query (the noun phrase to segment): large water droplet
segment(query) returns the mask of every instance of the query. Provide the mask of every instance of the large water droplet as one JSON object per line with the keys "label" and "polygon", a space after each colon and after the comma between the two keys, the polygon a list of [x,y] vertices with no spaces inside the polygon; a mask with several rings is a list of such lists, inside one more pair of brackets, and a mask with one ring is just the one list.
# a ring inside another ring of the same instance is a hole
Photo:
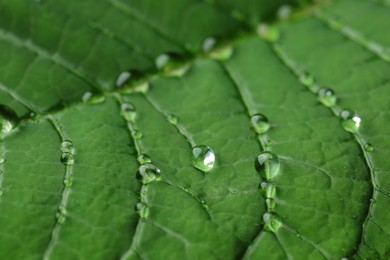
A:
{"label": "large water droplet", "polygon": [[138,155],[137,159],[140,164],[144,164],[151,163],[152,161],[150,157],[148,156],[150,155],[145,154],[141,154],[139,155]]}
{"label": "large water droplet", "polygon": [[269,212],[268,212],[263,215],[264,228],[266,231],[275,232],[279,229],[282,225],[281,221],[279,220],[277,216]]}
{"label": "large water droplet", "polygon": [[354,112],[350,110],[344,110],[340,113],[341,123],[341,124],[345,130],[349,131],[347,132],[355,133],[357,132],[360,126],[361,122],[361,118]]}
{"label": "large water droplet", "polygon": [[125,120],[132,122],[134,122],[136,118],[136,110],[134,105],[130,103],[122,103],[121,106],[121,114]]}
{"label": "large water droplet", "polygon": [[215,162],[215,155],[213,151],[210,147],[204,145],[201,145],[193,147],[192,152],[193,156],[193,160],[192,162],[194,167],[195,167],[202,171],[206,172],[210,171],[213,167]]}
{"label": "large water droplet", "polygon": [[323,88],[319,90],[318,95],[318,100],[323,104],[328,107],[332,107],[336,104],[337,100],[337,99],[333,91],[333,90],[327,88]]}
{"label": "large water droplet", "polygon": [[82,100],[84,103],[91,104],[98,104],[104,102],[106,98],[102,95],[95,95],[91,92],[85,92],[83,96],[82,95]]}
{"label": "large water droplet", "polygon": [[160,170],[154,165],[150,163],[148,163],[140,166],[138,173],[138,176],[141,181],[143,184],[147,184],[153,181],[159,181],[161,178],[160,174]]}
{"label": "large water droplet", "polygon": [[2,138],[11,132],[11,131],[17,124],[19,120],[18,116],[17,115],[11,108],[5,105],[0,105],[0,138]]}
{"label": "large water droplet", "polygon": [[367,152],[373,152],[375,149],[372,144],[368,143],[367,142],[364,146],[364,150]]}
{"label": "large water droplet", "polygon": [[73,165],[74,163],[74,157],[72,153],[68,152],[64,152],[61,154],[60,161],[60,162],[64,164],[65,165]]}
{"label": "large water droplet", "polygon": [[280,168],[280,164],[279,159],[276,155],[270,152],[266,151],[264,151],[256,158],[255,162],[255,166],[260,175],[267,180],[269,180],[273,178],[273,177],[277,175]]}
{"label": "large water droplet", "polygon": [[157,69],[158,69],[162,72],[163,76],[170,77],[180,77],[184,75],[188,70],[190,66],[179,54],[173,53],[165,53],[158,56],[155,61]]}
{"label": "large water droplet", "polygon": [[61,151],[64,153],[69,153],[74,154],[75,150],[75,147],[73,143],[69,140],[63,140],[61,144]]}
{"label": "large water droplet", "polygon": [[278,41],[280,37],[280,33],[277,27],[273,26],[270,26],[266,24],[261,24],[257,26],[257,33],[264,39],[271,42],[276,42]]}
{"label": "large water droplet", "polygon": [[149,214],[150,211],[148,206],[144,203],[141,202],[136,204],[136,209],[141,219],[145,219],[148,218]]}
{"label": "large water droplet", "polygon": [[204,52],[208,52],[211,58],[215,59],[216,60],[226,60],[230,58],[232,56],[233,52],[233,48],[230,44],[225,44],[223,41],[219,42],[216,38],[212,37],[207,37],[204,41],[202,45],[202,48]]}
{"label": "large water droplet", "polygon": [[256,133],[261,134],[263,134],[269,130],[270,126],[269,122],[266,116],[265,116],[261,114],[256,114],[251,117],[251,122],[252,126],[256,132]]}

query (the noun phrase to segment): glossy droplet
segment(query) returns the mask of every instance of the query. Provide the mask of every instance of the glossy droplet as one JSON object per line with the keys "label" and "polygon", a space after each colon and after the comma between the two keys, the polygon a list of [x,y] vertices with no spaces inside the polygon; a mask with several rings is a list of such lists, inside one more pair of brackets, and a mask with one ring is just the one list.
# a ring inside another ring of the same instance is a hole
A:
{"label": "glossy droplet", "polygon": [[304,85],[308,87],[311,87],[314,83],[314,77],[310,74],[306,72],[303,72],[299,77],[299,81]]}
{"label": "glossy droplet", "polygon": [[141,139],[143,136],[142,132],[138,130],[134,130],[133,132],[132,130],[132,135],[134,139]]}
{"label": "glossy droplet", "polygon": [[259,26],[258,24],[257,31],[258,35],[268,41],[272,42],[276,42],[278,41],[280,37],[280,33],[277,27],[273,26],[270,26],[266,24],[260,24]]}
{"label": "glossy droplet", "polygon": [[173,53],[165,53],[160,55],[156,58],[156,59],[155,63],[157,68],[158,69],[162,72],[163,76],[170,77],[180,77],[184,75],[188,70],[190,66],[179,54]]}
{"label": "glossy droplet", "polygon": [[328,107],[332,107],[336,104],[337,100],[337,99],[333,91],[333,90],[327,88],[323,88],[319,90],[318,95],[318,100],[323,104]]}
{"label": "glossy droplet", "polygon": [[73,143],[69,140],[64,140],[63,142],[62,140],[61,147],[61,151],[64,153],[69,153],[74,154],[75,150],[75,147]]}
{"label": "glossy droplet", "polygon": [[132,75],[130,71],[124,71],[122,72],[121,72],[118,76],[115,81],[115,86],[118,87],[122,87],[126,85],[131,76]]}
{"label": "glossy droplet", "polygon": [[264,144],[265,147],[268,147],[272,145],[272,141],[268,139],[267,139]]}
{"label": "glossy droplet", "polygon": [[280,164],[279,159],[276,155],[270,152],[266,151],[264,151],[256,158],[255,162],[255,166],[260,175],[267,180],[271,179],[278,174],[280,168]]}
{"label": "glossy droplet", "polygon": [[212,37],[207,37],[204,41],[202,45],[202,48],[204,52],[208,52],[211,58],[215,59],[216,60],[226,60],[230,58],[232,56],[233,52],[233,48],[231,45],[225,44],[221,41],[222,42],[218,42],[216,38]]}
{"label": "glossy droplet", "polygon": [[152,162],[150,157],[146,154],[141,154],[139,155],[138,155],[137,159],[140,164],[145,164],[150,163]]}
{"label": "glossy droplet", "polygon": [[251,117],[251,122],[252,126],[256,132],[256,133],[261,134],[263,134],[269,130],[270,126],[268,119],[264,115],[260,114],[256,114]]}
{"label": "glossy droplet", "polygon": [[266,231],[275,232],[279,229],[282,225],[281,221],[279,220],[277,216],[269,212],[268,212],[263,215],[264,228]]}
{"label": "glossy droplet", "polygon": [[65,207],[61,206],[60,206],[56,215],[57,221],[57,223],[62,224],[65,222],[66,218],[67,211],[66,211]]}
{"label": "glossy droplet", "polygon": [[153,181],[159,181],[161,178],[160,174],[160,170],[154,165],[150,163],[148,163],[140,166],[138,173],[138,176],[141,181],[143,184],[147,184]]}
{"label": "glossy droplet", "polygon": [[134,105],[130,103],[125,103],[121,104],[121,114],[125,120],[132,122],[134,122],[136,118],[136,110]]}
{"label": "glossy droplet", "polygon": [[194,167],[195,167],[202,171],[206,172],[210,171],[213,167],[215,162],[215,155],[213,151],[210,147],[204,145],[201,145],[193,147],[192,152],[193,158],[192,162]]}
{"label": "glossy droplet", "polygon": [[372,152],[376,149],[369,143],[366,143],[364,146],[364,150],[367,152]]}
{"label": "glossy droplet", "polygon": [[341,123],[341,124],[345,130],[352,133],[356,133],[358,130],[360,126],[361,122],[361,118],[354,112],[350,110],[344,110],[340,113]]}
{"label": "glossy droplet", "polygon": [[74,157],[72,153],[68,152],[64,152],[63,154],[62,152],[60,159],[61,163],[63,163],[65,165],[73,165],[74,163]]}
{"label": "glossy droplet", "polygon": [[150,211],[148,206],[144,203],[140,202],[141,203],[137,203],[136,208],[136,209],[139,214],[141,219],[145,219],[148,218],[149,214]]}
{"label": "glossy droplet", "polygon": [[277,13],[277,17],[281,20],[284,20],[288,18],[290,15],[292,11],[292,7],[289,5],[283,5],[278,9]]}
{"label": "glossy droplet", "polygon": [[178,121],[177,117],[171,114],[170,113],[167,117],[168,122],[174,125],[176,125]]}
{"label": "glossy droplet", "polygon": [[82,96],[82,100],[84,103],[91,104],[98,104],[104,102],[106,98],[104,97],[106,96],[98,95],[93,95],[93,93],[91,92],[87,92]]}
{"label": "glossy droplet", "polygon": [[268,209],[274,209],[276,205],[275,200],[271,198],[267,198],[266,200],[266,204]]}
{"label": "glossy droplet", "polygon": [[16,113],[9,107],[5,105],[0,105],[0,138],[2,138],[11,132],[12,129],[16,126],[19,121],[19,119]]}
{"label": "glossy droplet", "polygon": [[274,184],[265,182],[262,182],[260,185],[260,189],[262,193],[265,198],[271,198],[275,197],[276,193],[276,188]]}
{"label": "glossy droplet", "polygon": [[5,160],[4,158],[0,158],[0,164],[2,164],[6,161]]}
{"label": "glossy droplet", "polygon": [[115,81],[115,86],[118,88],[123,88],[122,92],[125,93],[131,93],[138,92],[145,93],[148,91],[149,87],[149,83],[147,80],[146,75],[141,72],[137,70],[126,70],[128,71],[124,71],[119,74]]}

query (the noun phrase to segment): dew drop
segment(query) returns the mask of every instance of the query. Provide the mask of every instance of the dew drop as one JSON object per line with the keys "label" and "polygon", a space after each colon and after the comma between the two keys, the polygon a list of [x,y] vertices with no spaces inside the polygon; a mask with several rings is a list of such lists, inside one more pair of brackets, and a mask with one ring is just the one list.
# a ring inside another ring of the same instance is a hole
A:
{"label": "dew drop", "polygon": [[314,83],[314,77],[310,74],[307,72],[302,72],[302,73],[299,77],[299,81],[304,85],[308,87],[311,87]]}
{"label": "dew drop", "polygon": [[278,174],[278,173],[280,166],[279,158],[274,154],[270,152],[266,151],[264,151],[256,158],[255,163],[255,167],[261,176],[267,180],[271,179]]}
{"label": "dew drop", "polygon": [[5,160],[4,158],[0,158],[0,164],[2,164],[6,161]]}
{"label": "dew drop", "polygon": [[289,5],[283,5],[278,9],[277,13],[277,17],[281,20],[284,20],[288,18],[290,15],[292,11],[292,7]]}
{"label": "dew drop", "polygon": [[159,181],[161,178],[160,174],[160,170],[154,165],[150,163],[146,163],[146,164],[141,165],[138,172],[138,176],[141,181],[143,184],[147,184],[153,181]]}
{"label": "dew drop", "polygon": [[323,88],[319,90],[318,95],[318,100],[324,105],[328,107],[332,107],[336,105],[337,99],[335,95],[333,90],[327,88]]}
{"label": "dew drop", "polygon": [[216,60],[227,60],[232,56],[233,52],[233,48],[231,45],[227,44],[222,41],[218,41],[215,37],[209,37],[204,40],[204,41],[202,45],[202,48],[204,52],[208,52],[211,58],[215,59]]}
{"label": "dew drop", "polygon": [[66,218],[67,211],[66,211],[65,207],[61,206],[60,206],[56,215],[57,221],[57,223],[62,224],[65,222]]}
{"label": "dew drop", "polygon": [[131,76],[132,75],[130,71],[124,71],[122,72],[121,72],[118,76],[115,81],[115,86],[118,87],[122,87],[126,85]]}
{"label": "dew drop", "polygon": [[140,164],[147,164],[152,162],[151,157],[150,159],[149,155],[145,154],[142,154],[138,155],[137,159]]}
{"label": "dew drop", "polygon": [[347,131],[352,133],[356,133],[358,130],[360,126],[361,122],[361,118],[354,112],[350,110],[344,110],[340,113],[341,123],[342,127]]}
{"label": "dew drop", "polygon": [[132,122],[134,122],[136,118],[136,110],[134,105],[130,103],[122,103],[121,106],[121,114],[125,120]]}
{"label": "dew drop", "polygon": [[19,119],[16,113],[9,107],[5,105],[0,105],[0,137],[1,139],[5,137],[6,135],[10,133],[12,129],[16,126],[19,120]]}
{"label": "dew drop", "polygon": [[192,152],[193,158],[192,162],[194,167],[202,171],[206,172],[210,171],[213,167],[215,162],[215,155],[213,151],[210,147],[204,145],[201,145],[193,147]]}
{"label": "dew drop", "polygon": [[65,187],[71,187],[73,184],[73,178],[71,177],[69,178],[64,179],[64,183]]}
{"label": "dew drop", "polygon": [[167,114],[167,119],[170,124],[176,125],[178,121],[177,117],[171,114],[169,114],[168,116]]}
{"label": "dew drop", "polygon": [[264,228],[266,231],[275,232],[283,225],[276,215],[273,214],[269,212],[268,212],[263,215],[264,227]]}
{"label": "dew drop", "polygon": [[268,147],[272,145],[272,141],[268,139],[267,139],[264,144],[265,147]]}
{"label": "dew drop", "polygon": [[266,200],[266,204],[268,209],[274,209],[276,205],[275,200],[271,198],[267,198]]}
{"label": "dew drop", "polygon": [[260,190],[266,199],[267,198],[271,198],[275,197],[276,193],[276,188],[274,184],[265,182],[262,182],[260,185]]}
{"label": "dew drop", "polygon": [[143,136],[142,132],[138,130],[134,130],[133,132],[132,130],[132,135],[134,139],[141,139]]}
{"label": "dew drop", "polygon": [[65,165],[73,165],[74,163],[74,157],[72,153],[68,152],[63,152],[61,155],[60,159],[61,163],[63,163]]}
{"label": "dew drop", "polygon": [[162,72],[163,76],[170,77],[180,77],[184,75],[188,70],[190,66],[179,54],[173,53],[163,53],[157,57],[155,62],[157,69],[158,69]]}
{"label": "dew drop", "polygon": [[280,33],[277,27],[273,26],[271,26],[261,23],[263,24],[258,25],[257,27],[257,31],[258,35],[259,35],[266,40],[272,42],[276,42],[278,41],[280,37]]}
{"label": "dew drop", "polygon": [[375,149],[372,144],[368,143],[367,142],[364,146],[364,150],[367,152],[373,152]]}
{"label": "dew drop", "polygon": [[256,114],[251,117],[251,123],[254,130],[259,134],[263,134],[269,130],[270,126],[269,122],[266,116],[265,116],[261,114]]}
{"label": "dew drop", "polygon": [[149,211],[149,207],[144,203],[141,202],[136,204],[136,209],[138,213],[139,214],[141,219],[147,219],[149,215],[150,209]]}
{"label": "dew drop", "polygon": [[122,92],[127,93],[131,93],[138,92],[145,93],[148,91],[149,87],[149,83],[146,78],[145,74],[137,70],[126,70],[128,71],[124,71],[119,74],[115,81],[115,86],[118,88],[123,88]]}
{"label": "dew drop", "polygon": [[85,103],[90,104],[98,104],[104,102],[106,98],[104,97],[106,96],[99,95],[95,95],[91,92],[85,92],[82,97],[82,101]]}
{"label": "dew drop", "polygon": [[69,153],[74,154],[75,150],[75,147],[73,143],[69,140],[64,140],[63,142],[62,140],[61,147],[61,151],[64,153]]}

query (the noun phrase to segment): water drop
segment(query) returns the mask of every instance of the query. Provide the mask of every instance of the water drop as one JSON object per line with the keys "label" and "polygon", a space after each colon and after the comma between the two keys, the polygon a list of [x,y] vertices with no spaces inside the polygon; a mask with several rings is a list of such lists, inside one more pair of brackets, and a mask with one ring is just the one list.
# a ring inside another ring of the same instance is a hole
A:
{"label": "water drop", "polygon": [[262,182],[260,185],[260,187],[261,191],[265,198],[271,198],[275,197],[276,192],[276,188],[274,184],[265,182]]}
{"label": "water drop", "polygon": [[136,209],[139,214],[141,219],[145,219],[148,218],[149,214],[150,211],[148,206],[144,203],[140,202],[141,203],[137,203],[136,208]]}
{"label": "water drop", "polygon": [[68,152],[63,152],[61,155],[60,159],[61,163],[63,163],[65,165],[73,165],[74,163],[74,157],[72,153]]}
{"label": "water drop", "polygon": [[281,20],[284,20],[288,18],[290,15],[292,11],[292,7],[289,5],[283,5],[278,9],[277,13],[277,17]]}
{"label": "water drop", "polygon": [[274,209],[276,205],[275,200],[271,198],[267,198],[266,200],[266,204],[268,209]]}
{"label": "water drop", "polygon": [[272,145],[272,141],[268,139],[267,139],[264,144],[265,147],[268,147]]}
{"label": "water drop", "polygon": [[263,134],[269,130],[270,126],[269,122],[266,116],[265,116],[261,114],[256,114],[251,117],[251,122],[252,126],[256,132],[256,133],[261,134]]}
{"label": "water drop", "polygon": [[328,107],[333,107],[336,103],[337,99],[333,91],[333,90],[327,88],[323,88],[319,90],[318,95],[318,100],[323,104]]}
{"label": "water drop", "polygon": [[213,37],[209,37],[204,40],[204,41],[202,45],[202,48],[204,52],[208,52],[210,57],[216,60],[226,60],[230,58],[232,56],[233,52],[233,47],[225,42],[223,41],[219,41],[215,38]]}
{"label": "water drop", "polygon": [[138,172],[138,176],[141,181],[143,184],[147,184],[153,181],[159,181],[161,178],[160,174],[160,170],[154,165],[150,163],[146,163],[146,164],[141,165]]}
{"label": "water drop", "polygon": [[256,158],[255,163],[255,167],[261,176],[267,180],[271,179],[278,174],[278,173],[280,166],[279,158],[274,154],[270,152],[266,151],[264,151]]}
{"label": "water drop", "polygon": [[124,71],[119,74],[115,81],[115,86],[118,88],[123,88],[121,92],[127,93],[131,93],[138,92],[145,93],[148,91],[149,87],[149,83],[147,80],[146,75],[141,72],[137,70],[126,70],[128,71]]}
{"label": "water drop", "polygon": [[264,227],[264,228],[266,231],[275,232],[283,225],[276,215],[273,214],[269,212],[268,212],[263,215]]}
{"label": "water drop", "polygon": [[210,171],[213,167],[215,162],[215,155],[213,151],[210,147],[204,145],[201,145],[193,147],[192,152],[193,158],[192,162],[194,167],[195,167],[202,171],[206,172]]}
{"label": "water drop", "polygon": [[367,152],[373,152],[375,149],[372,144],[368,143],[367,142],[364,146],[364,150]]}
{"label": "water drop", "polygon": [[178,121],[177,117],[171,114],[170,113],[167,117],[168,122],[174,125],[176,125]]}
{"label": "water drop", "polygon": [[11,132],[11,131],[17,124],[19,120],[18,116],[17,115],[11,108],[5,105],[0,105],[0,138],[2,138]]}
{"label": "water drop", "polygon": [[277,27],[273,26],[271,26],[261,23],[263,24],[258,25],[257,28],[257,33],[264,39],[271,42],[276,42],[278,41],[280,37],[280,33]]}
{"label": "water drop", "polygon": [[118,87],[122,87],[126,85],[131,76],[132,75],[130,71],[124,71],[122,72],[121,72],[118,76],[115,81],[115,86]]}
{"label": "water drop", "polygon": [[138,155],[137,159],[140,164],[145,164],[150,163],[152,162],[150,157],[146,154],[141,154],[139,155]]}
{"label": "water drop", "polygon": [[136,118],[136,110],[134,105],[130,103],[122,103],[121,106],[121,114],[125,120],[132,122],[134,122]]}
{"label": "water drop", "polygon": [[69,178],[64,179],[64,183],[65,187],[71,187],[73,184],[73,178],[71,177]]}
{"label": "water drop", "polygon": [[82,100],[84,103],[91,104],[98,104],[104,102],[106,98],[104,97],[106,96],[99,95],[95,95],[91,92],[87,92],[82,96]]}
{"label": "water drop", "polygon": [[75,150],[75,147],[73,143],[69,140],[63,140],[61,144],[61,151],[64,153],[69,153],[74,154]]}
{"label": "water drop", "polygon": [[184,75],[188,70],[190,66],[179,54],[173,53],[165,53],[158,56],[155,61],[157,69],[158,69],[162,72],[163,76],[170,77],[180,77]]}
{"label": "water drop", "polygon": [[142,132],[138,130],[134,130],[133,132],[132,130],[132,135],[134,139],[141,139],[143,136]]}
{"label": "water drop", "polygon": [[56,215],[57,221],[57,223],[62,224],[65,222],[66,218],[67,211],[66,211],[65,207],[61,206],[60,206]]}
{"label": "water drop", "polygon": [[310,74],[307,72],[302,72],[300,76],[299,77],[299,81],[304,85],[308,87],[311,87],[314,83],[314,77]]}
{"label": "water drop", "polygon": [[4,158],[0,158],[0,164],[2,164],[6,161],[5,160]]}
{"label": "water drop", "polygon": [[350,110],[344,110],[340,113],[341,123],[341,124],[345,130],[352,133],[356,133],[358,130],[360,126],[361,122],[361,118],[354,112]]}

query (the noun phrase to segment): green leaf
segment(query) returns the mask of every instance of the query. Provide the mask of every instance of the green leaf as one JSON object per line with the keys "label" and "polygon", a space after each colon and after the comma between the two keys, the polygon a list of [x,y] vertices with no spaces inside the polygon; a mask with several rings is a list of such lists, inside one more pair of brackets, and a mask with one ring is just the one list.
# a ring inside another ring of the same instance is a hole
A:
{"label": "green leaf", "polygon": [[76,1],[54,0],[1,0],[0,5],[0,259],[296,259],[386,259],[390,257],[390,218],[388,214],[390,199],[389,155],[390,37],[387,32],[390,17],[388,0],[345,0],[310,3],[306,1],[268,1],[134,0]]}

